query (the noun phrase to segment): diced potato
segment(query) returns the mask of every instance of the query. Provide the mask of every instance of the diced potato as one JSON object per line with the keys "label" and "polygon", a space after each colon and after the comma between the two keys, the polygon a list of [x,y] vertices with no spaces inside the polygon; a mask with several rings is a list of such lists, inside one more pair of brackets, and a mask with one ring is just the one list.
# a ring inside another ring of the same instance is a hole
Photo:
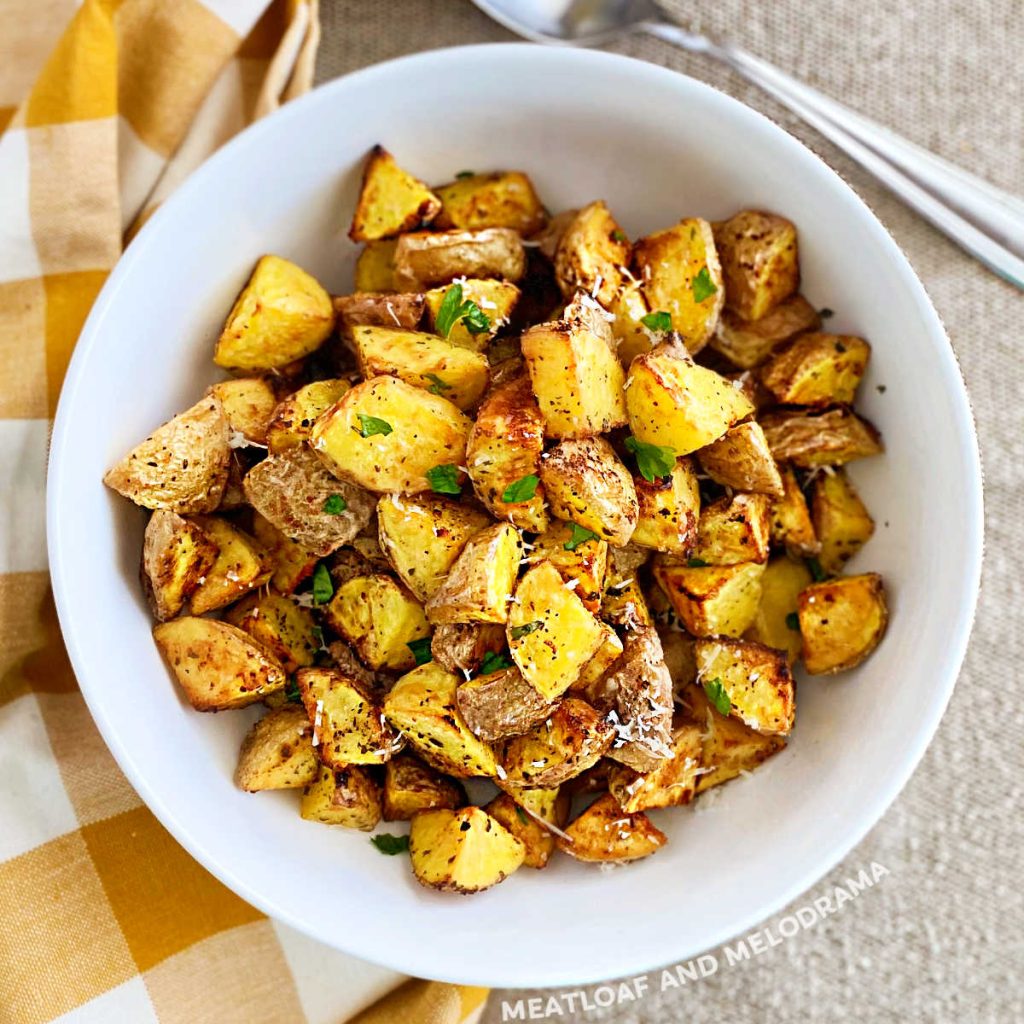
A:
{"label": "diced potato", "polygon": [[780,404],[819,406],[852,403],[867,366],[870,354],[870,345],[860,337],[822,333],[808,333],[800,336],[771,358],[761,371],[761,381]]}
{"label": "diced potato", "polygon": [[567,826],[565,832],[566,838],[558,837],[558,847],[578,860],[589,862],[625,862],[640,859],[654,853],[667,842],[667,838],[642,811],[630,814],[623,811],[615,797],[610,793],[600,797]]}
{"label": "diced potato", "polygon": [[258,701],[284,688],[287,678],[283,669],[266,649],[242,630],[210,618],[184,616],[156,626],[153,631],[154,640],[192,707],[200,711],[214,711],[241,707]]}
{"label": "diced potato", "polygon": [[493,749],[475,737],[457,709],[456,693],[461,679],[434,662],[430,662],[416,668],[399,679],[385,699],[384,712],[387,721],[402,734],[421,757],[440,771],[462,778],[477,776],[494,777],[497,773],[497,764]]}
{"label": "diced potato", "polygon": [[221,382],[210,387],[209,392],[220,400],[230,431],[240,436],[246,441],[261,445],[266,445],[268,427],[278,403],[275,391],[267,380],[261,377],[242,377]]}
{"label": "diced potato", "polygon": [[326,379],[307,384],[280,403],[276,408],[267,430],[267,443],[270,454],[278,454],[290,449],[305,446],[314,422],[321,414],[337,402],[350,387],[348,382],[338,379]]}
{"label": "diced potato", "polygon": [[484,355],[450,343],[431,334],[374,326],[355,326],[351,332],[351,339],[363,377],[394,375],[407,383],[444,397],[461,409],[466,410],[477,404],[488,384],[488,361]]}
{"label": "diced potato", "polygon": [[438,496],[428,495],[401,498],[396,495],[385,495],[379,499],[377,510],[380,546],[394,570],[419,600],[425,602],[434,595],[470,538],[488,525],[489,520],[484,513]]}
{"label": "diced potato", "polygon": [[718,483],[736,490],[750,491],[781,497],[785,493],[779,469],[770,450],[762,428],[756,421],[750,420],[733,426],[719,439],[698,452],[697,457],[703,470]]}
{"label": "diced potato", "polygon": [[580,211],[574,208],[561,211],[550,218],[546,226],[534,235],[532,241],[536,243],[540,253],[549,263],[553,264],[558,246],[568,227]]}
{"label": "diced potato", "polygon": [[[520,288],[506,281],[493,279],[460,280],[463,301],[473,301],[487,317],[490,322],[489,329],[476,333],[471,332],[462,320],[452,327],[447,339],[452,344],[481,353],[489,342],[508,321],[520,297]],[[450,286],[428,290],[425,296],[429,324],[432,330],[436,330],[436,318]]]}
{"label": "diced potato", "polygon": [[724,309],[715,332],[709,343],[711,348],[723,355],[734,365],[743,370],[752,369],[761,365],[784,343],[804,331],[820,329],[822,322],[817,310],[802,296],[797,294],[783,301],[768,313],[756,321],[746,321],[730,309]]}
{"label": "diced potato", "polygon": [[664,807],[687,805],[693,800],[701,763],[703,726],[682,719],[673,726],[670,745],[671,757],[662,760],[648,772],[641,773],[624,764],[616,764],[609,769],[608,788],[624,812],[631,813]]}
{"label": "diced potato", "polygon": [[160,621],[172,619],[182,610],[185,602],[215,563],[218,551],[217,545],[200,527],[174,512],[158,509],[152,513],[144,534],[141,578],[146,595],[155,618]]}
{"label": "diced potato", "polygon": [[470,421],[452,402],[393,377],[372,378],[355,386],[315,421],[310,437],[310,445],[334,474],[370,490],[388,493],[415,493],[432,490],[425,472],[440,465],[464,466]]}
{"label": "diced potato", "polygon": [[352,577],[338,587],[326,609],[327,623],[355,648],[364,663],[374,669],[405,670],[415,665],[415,657],[408,644],[430,635],[430,629],[422,605],[395,580],[383,573]]}
{"label": "diced potato", "polygon": [[540,695],[523,677],[517,668],[509,668],[475,677],[459,685],[457,692],[457,704],[462,717],[474,735],[488,743],[523,734],[549,717],[556,705]]}
{"label": "diced potato", "polygon": [[229,314],[216,345],[213,361],[219,366],[244,371],[262,371],[282,367],[315,351],[331,334],[334,324],[334,311],[330,296],[312,276],[288,260],[267,254],[260,259]]}
{"label": "diced potato", "polygon": [[817,476],[811,486],[811,513],[815,533],[821,545],[818,559],[821,566],[828,574],[838,574],[849,559],[853,557],[874,534],[874,521],[846,474],[841,469]]}
{"label": "diced potato", "polygon": [[761,578],[761,598],[755,618],[744,635],[746,639],[786,652],[790,665],[800,656],[802,644],[797,615],[798,596],[812,581],[811,573],[803,561],[795,561],[783,555],[770,560]]}
{"label": "diced potato", "polygon": [[634,246],[633,258],[647,304],[652,311],[663,311],[670,314],[673,330],[681,336],[687,349],[693,354],[702,349],[715,329],[725,298],[722,272],[710,223],[700,218],[688,218],[669,228],[640,239]]}
{"label": "diced potato", "polygon": [[523,552],[521,534],[512,524],[498,523],[477,533],[469,539],[444,580],[425,605],[427,616],[432,623],[478,622],[503,623],[507,621],[509,605]]}
{"label": "diced potato", "polygon": [[275,568],[271,581],[276,590],[285,595],[293,593],[300,583],[310,576],[314,571],[319,557],[287,537],[272,524],[257,512],[253,513],[253,533],[257,541],[267,552]]}
{"label": "diced potato", "polygon": [[637,574],[644,561],[629,557],[635,550],[647,555],[645,549],[632,547],[624,549],[612,548],[609,553],[609,565],[601,604],[600,615],[603,620],[610,624],[628,629],[633,629],[653,624],[653,620]]}
{"label": "diced potato", "polygon": [[287,537],[312,554],[322,557],[351,542],[369,523],[375,506],[374,498],[354,484],[333,475],[316,455],[305,446],[269,456],[251,468],[244,479],[244,492],[254,509]]}
{"label": "diced potato", "polygon": [[183,514],[214,511],[220,503],[228,480],[231,457],[228,422],[221,403],[216,397],[207,397],[159,427],[104,475],[103,483],[139,506],[154,510],[162,509]]}
{"label": "diced potato", "polygon": [[770,533],[769,498],[762,494],[739,492],[730,497],[720,498],[702,510],[699,521],[694,556],[709,565],[732,565],[744,562],[765,562],[768,558]]}
{"label": "diced potato", "polygon": [[811,584],[800,594],[798,612],[802,643],[802,656],[807,673],[814,675],[836,673],[857,666],[875,649],[885,632],[888,616],[885,592],[881,576],[875,572]]}
{"label": "diced potato", "polygon": [[435,227],[441,229],[465,229],[472,230],[495,227],[514,229],[524,236],[532,235],[547,223],[547,214],[536,193],[529,177],[524,173],[517,171],[499,171],[490,173],[466,175],[436,189],[442,207],[434,222]]}
{"label": "diced potato", "polygon": [[697,672],[694,651],[695,642],[688,634],[669,627],[659,626],[658,630],[665,662],[673,681],[673,694],[677,702],[687,686],[695,681]]}
{"label": "diced potato", "polygon": [[506,646],[505,628],[501,623],[442,623],[435,628],[431,641],[431,653],[434,659],[451,672],[468,677],[478,671],[487,655],[498,656]]}
{"label": "diced potato", "polygon": [[599,199],[578,210],[565,227],[554,255],[555,274],[566,300],[580,291],[592,296],[607,308],[625,280],[621,269],[629,263],[631,247],[624,233],[610,212],[605,202]]}
{"label": "diced potato", "polygon": [[760,420],[772,454],[778,462],[787,461],[800,468],[813,468],[824,465],[836,466],[857,459],[881,453],[883,449],[880,435],[874,426],[844,406],[818,412],[798,410],[770,413]]}
{"label": "diced potato", "polygon": [[419,328],[425,308],[425,296],[420,293],[357,292],[347,296],[335,296],[333,300],[339,331],[347,339],[355,327],[367,325],[412,330]]}
{"label": "diced potato", "polygon": [[[517,798],[503,792],[483,808],[500,824],[523,844],[525,849],[524,866],[539,869],[544,868],[555,850],[554,833],[543,823],[548,821],[559,829],[565,824],[568,816],[570,803],[569,796],[554,789],[556,797],[551,810],[543,816],[525,809],[521,797]],[[527,793],[538,791],[523,791]]]}
{"label": "diced potato", "polygon": [[236,786],[248,792],[302,787],[314,780],[319,772],[319,762],[312,744],[312,729],[305,711],[301,706],[289,704],[270,711],[252,727],[242,743],[235,775]]}
{"label": "diced potato", "polygon": [[599,626],[602,638],[595,652],[582,668],[572,688],[572,692],[585,695],[593,690],[599,691],[604,677],[619,660],[623,652],[623,644],[615,630],[602,620]]}
{"label": "diced potato", "polygon": [[317,778],[306,786],[301,800],[300,813],[303,819],[329,825],[336,825],[371,832],[381,820],[380,788],[366,769],[358,766],[349,766],[334,770],[321,765]]}
{"label": "diced potato", "polygon": [[520,280],[525,273],[526,259],[520,236],[515,231],[505,228],[489,228],[475,231],[424,232],[402,235],[395,249],[395,285],[402,290],[418,291],[449,283],[456,278],[500,278],[512,282]]}
{"label": "diced potato", "polygon": [[618,356],[623,366],[628,368],[633,358],[637,355],[650,350],[656,343],[657,336],[643,324],[643,320],[651,311],[644,296],[641,282],[634,280],[626,280],[609,304],[608,311],[616,318],[611,324],[612,332],[616,340]]}
{"label": "diced potato", "polygon": [[361,190],[348,234],[352,240],[365,242],[383,239],[414,229],[433,220],[441,208],[441,201],[424,183],[399,167],[391,154],[379,144],[372,149],[364,167]]}
{"label": "diced potato", "polygon": [[783,495],[772,502],[770,509],[770,526],[771,544],[784,547],[793,558],[814,557],[820,552],[820,543],[815,533],[806,499],[793,470],[787,466],[783,466],[780,473],[783,485]]}
{"label": "diced potato", "polygon": [[232,607],[225,616],[225,620],[243,630],[259,642],[276,657],[286,672],[292,673],[301,667],[312,665],[321,644],[316,626],[310,612],[282,595],[270,592],[252,594]]}
{"label": "diced potato", "polygon": [[356,292],[376,292],[380,293],[395,292],[397,288],[395,277],[395,252],[397,245],[397,239],[368,242],[357,257],[354,273],[354,288]]}
{"label": "diced potato", "polygon": [[796,227],[780,215],[749,210],[738,213],[728,220],[714,225],[714,236],[722,266],[727,306],[745,320],[756,321],[767,315],[778,305],[798,290],[800,278]]}
{"label": "diced potato", "polygon": [[670,475],[649,481],[639,475],[633,477],[639,506],[639,518],[631,539],[634,544],[666,553],[686,554],[692,546],[697,534],[697,526],[700,515],[700,499],[699,484],[691,460],[684,458],[677,461]]}
{"label": "diced potato", "polygon": [[480,807],[469,806],[460,810],[439,809],[420,812],[413,817],[410,832],[410,856],[414,875],[422,885],[445,892],[472,893],[481,891],[501,882],[521,866],[525,855],[525,846]]}
{"label": "diced potato", "polygon": [[508,520],[521,529],[542,533],[549,521],[545,506],[543,488],[538,485],[531,496],[518,501],[505,501],[504,496],[510,487],[531,476],[539,478],[540,459],[544,443],[544,422],[528,377],[521,374],[493,387],[483,400],[469,434],[466,463],[477,497],[496,518]]}
{"label": "diced potato", "polygon": [[664,343],[633,359],[626,382],[625,398],[630,428],[634,436],[642,442],[671,448],[677,456],[689,454],[715,441],[737,422],[751,414],[755,409],[743,392],[715,372],[692,362],[682,347],[672,343]]}
{"label": "diced potato", "polygon": [[540,466],[540,477],[553,515],[563,520],[574,522],[616,546],[628,544],[637,523],[639,509],[632,476],[618,458],[610,443],[600,436],[576,440],[564,440],[542,456]]}
{"label": "diced potato", "polygon": [[268,582],[273,572],[273,565],[269,556],[252,537],[220,518],[211,516],[196,517],[195,522],[217,548],[218,553],[213,563],[198,580],[191,596],[190,608],[192,615],[201,615],[228,605]]}
{"label": "diced potato", "polygon": [[596,615],[601,608],[604,583],[608,565],[608,542],[597,537],[590,538],[578,542],[570,549],[565,546],[572,543],[572,528],[567,522],[555,521],[547,530],[536,537],[527,555],[527,562],[533,566],[547,560],[554,565],[567,585],[572,586],[574,591],[589,611]]}
{"label": "diced potato", "polygon": [[589,768],[608,751],[615,737],[615,731],[610,722],[586,702],[573,698],[564,698],[546,720],[526,733],[508,740],[502,753],[502,761],[509,783],[514,786],[545,789],[558,786]]}
{"label": "diced potato", "polygon": [[409,820],[418,812],[442,808],[454,810],[466,804],[466,794],[461,784],[435,770],[411,754],[403,753],[392,758],[386,765],[382,796],[383,817],[385,821]]}
{"label": "diced potato", "polygon": [[675,612],[693,636],[741,636],[753,621],[760,599],[760,578],[765,568],[762,563],[748,562],[725,566],[693,567],[669,564],[657,565],[654,570],[655,579],[667,596]]}
{"label": "diced potato", "polygon": [[604,316],[586,304],[590,297],[581,293],[567,306],[561,319],[530,327],[521,337],[522,350],[548,435],[560,439],[589,437],[626,424],[626,410],[623,396],[624,372],[614,349],[614,341]]}
{"label": "diced potato", "polygon": [[558,697],[575,682],[581,671],[606,641],[602,625],[573,591],[567,588],[557,568],[547,561],[528,569],[518,586],[508,616],[508,636],[512,657],[527,680],[548,700]]}

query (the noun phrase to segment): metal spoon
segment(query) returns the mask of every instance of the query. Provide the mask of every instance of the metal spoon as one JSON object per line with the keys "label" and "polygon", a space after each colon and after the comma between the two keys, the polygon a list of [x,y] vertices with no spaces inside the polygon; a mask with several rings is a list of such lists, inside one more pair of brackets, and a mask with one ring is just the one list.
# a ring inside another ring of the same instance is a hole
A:
{"label": "metal spoon", "polygon": [[598,46],[635,32],[645,32],[688,51],[712,56],[764,90],[825,136],[948,237],[1005,280],[1024,290],[1024,200],[1000,189],[897,135],[883,126],[847,108],[733,44],[716,42],[678,26],[653,0],[473,0],[480,9],[513,32],[536,42],[560,45]]}

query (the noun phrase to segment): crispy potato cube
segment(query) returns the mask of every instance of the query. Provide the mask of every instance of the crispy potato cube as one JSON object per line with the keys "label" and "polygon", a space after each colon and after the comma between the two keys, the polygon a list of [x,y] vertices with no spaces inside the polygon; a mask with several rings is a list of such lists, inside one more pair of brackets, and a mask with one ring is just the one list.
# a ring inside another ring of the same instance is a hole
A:
{"label": "crispy potato cube", "polygon": [[709,343],[711,348],[718,352],[740,369],[747,370],[760,366],[784,343],[804,331],[819,330],[822,322],[818,311],[802,296],[797,294],[783,301],[768,313],[756,321],[746,321],[730,309],[724,309],[718,323],[716,330]]}
{"label": "crispy potato cube", "polygon": [[268,582],[273,572],[273,565],[269,556],[252,537],[220,518],[211,516],[197,517],[194,521],[219,551],[213,563],[198,580],[190,601],[190,614],[199,615],[224,607]]}
{"label": "crispy potato cube", "polygon": [[605,676],[620,658],[623,652],[623,644],[615,630],[602,620],[599,624],[602,639],[595,652],[582,668],[570,691],[577,695],[586,695],[593,691],[600,692],[601,683]]}
{"label": "crispy potato cube", "polygon": [[698,451],[697,456],[703,470],[716,482],[736,490],[750,491],[780,497],[785,493],[779,470],[770,450],[762,428],[756,421],[750,420],[733,426],[718,440]]}
{"label": "crispy potato cube", "polygon": [[379,144],[372,149],[364,167],[361,190],[348,234],[353,241],[369,242],[391,237],[430,222],[441,209],[441,201],[424,183],[399,167],[391,154]]}
{"label": "crispy potato cube", "polygon": [[252,727],[242,743],[235,775],[236,786],[248,792],[302,787],[314,780],[319,772],[319,762],[312,744],[312,728],[305,711],[300,705],[288,704],[270,711]]}
{"label": "crispy potato cube", "polygon": [[556,705],[542,697],[523,677],[517,668],[510,668],[474,677],[459,685],[457,692],[457,705],[465,722],[477,737],[487,742],[492,742],[523,734],[549,717]]}
{"label": "crispy potato cube", "polygon": [[228,480],[231,457],[229,426],[220,400],[213,396],[208,396],[158,428],[104,475],[103,483],[136,504],[152,510],[162,509],[183,514],[214,511],[220,503]]}
{"label": "crispy potato cube", "polygon": [[530,327],[521,337],[522,350],[545,425],[547,436],[563,439],[590,437],[626,423],[626,411],[623,392],[625,375],[614,349],[614,342],[607,322],[601,313],[586,304],[590,298],[581,292],[565,310],[561,319]]}
{"label": "crispy potato cube", "polygon": [[780,404],[819,406],[852,403],[867,366],[870,354],[870,345],[860,337],[822,333],[807,333],[800,336],[771,358],[761,371],[761,381]]}
{"label": "crispy potato cube", "polygon": [[358,766],[348,766],[335,770],[322,765],[317,778],[305,787],[300,806],[300,814],[303,819],[329,825],[336,825],[370,832],[379,823],[381,816],[380,788],[366,769]]}
{"label": "crispy potato cube", "polygon": [[259,642],[276,657],[286,672],[293,673],[299,668],[312,665],[321,644],[315,623],[310,612],[282,595],[271,593],[253,593],[232,607],[225,616],[225,621],[243,630]]}
{"label": "crispy potato cube", "polygon": [[431,642],[431,652],[434,659],[451,672],[468,676],[478,671],[487,654],[499,655],[506,646],[505,628],[501,623],[442,623],[435,628]]}
{"label": "crispy potato cube", "polygon": [[797,614],[798,596],[812,581],[811,573],[803,561],[795,561],[785,556],[780,556],[769,561],[761,578],[761,598],[754,620],[743,636],[747,639],[785,652],[791,665],[801,653],[802,643]]}
{"label": "crispy potato cube", "polygon": [[630,428],[636,438],[649,444],[670,447],[678,457],[691,453],[718,439],[733,425],[753,412],[754,407],[744,393],[715,372],[692,362],[682,347],[672,343],[664,343],[634,359],[627,376],[625,398]]}
{"label": "crispy potato cube", "polygon": [[811,513],[815,533],[821,545],[818,559],[821,566],[828,574],[838,574],[849,559],[853,557],[874,534],[874,522],[856,490],[842,469],[816,476],[811,486]]}
{"label": "crispy potato cube", "polygon": [[386,763],[382,797],[383,817],[385,821],[410,820],[417,812],[441,808],[454,810],[465,805],[467,801],[465,790],[459,782],[435,770],[413,755],[402,752]]}
{"label": "crispy potato cube", "polygon": [[350,387],[348,382],[338,379],[326,379],[307,384],[277,405],[267,429],[267,443],[270,454],[278,454],[294,448],[303,447],[309,436],[314,422],[321,414],[337,402]]}
{"label": "crispy potato cube", "polygon": [[597,200],[578,210],[565,226],[554,254],[555,275],[564,296],[567,300],[580,291],[589,294],[607,308],[621,288],[624,278],[622,268],[629,263],[631,248],[628,240],[603,200]]}
{"label": "crispy potato cube", "polygon": [[566,838],[558,837],[558,847],[578,860],[588,862],[625,862],[640,859],[654,853],[667,842],[667,838],[642,811],[630,814],[623,811],[614,795],[609,793],[598,798],[565,829]]}
{"label": "crispy potato cube", "polygon": [[382,375],[390,375],[437,395],[442,395],[463,411],[476,405],[487,386],[489,374],[487,356],[452,344],[431,334],[373,326],[356,326],[351,331],[352,342],[362,374],[367,378]]}
{"label": "crispy potato cube", "polygon": [[548,700],[558,697],[575,682],[580,673],[606,640],[602,624],[586,607],[580,597],[566,586],[557,568],[549,562],[543,562],[528,570],[519,583],[509,611],[508,632],[510,650],[514,660],[526,679]]}
{"label": "crispy potato cube", "polygon": [[800,468],[841,465],[853,460],[881,453],[883,449],[880,435],[875,427],[846,407],[836,407],[819,412],[794,410],[771,413],[760,420],[772,454],[780,462],[787,461]]}
{"label": "crispy potato cube", "polygon": [[509,783],[514,786],[547,789],[558,786],[594,765],[609,749],[615,737],[615,730],[609,721],[586,702],[571,697],[563,699],[546,720],[525,733],[507,741],[502,752],[502,761]]}
{"label": "crispy potato cube", "polygon": [[601,608],[604,583],[608,566],[608,542],[597,537],[590,538],[578,542],[570,549],[565,546],[571,544],[573,531],[570,524],[557,520],[543,533],[536,537],[527,555],[527,561],[531,566],[547,560],[556,567],[565,583],[572,587],[587,609],[596,615]]}
{"label": "crispy potato cube", "polygon": [[438,770],[462,778],[478,776],[494,777],[497,773],[497,764],[493,750],[474,735],[458,711],[456,693],[461,679],[434,662],[430,662],[416,668],[399,679],[385,699],[384,712],[387,721],[402,734],[421,757]]}
{"label": "crispy potato cube", "polygon": [[618,549],[612,549],[601,603],[600,618],[611,625],[629,629],[633,629],[653,624],[653,619],[642,587],[633,570],[629,570],[616,563],[615,554]]}
{"label": "crispy potato cube", "polygon": [[866,659],[879,643],[887,627],[888,613],[882,577],[875,572],[810,584],[799,596],[798,612],[802,643],[802,655],[806,671],[811,675],[833,674],[856,666]]}
{"label": "crispy potato cube", "polygon": [[753,621],[760,598],[760,578],[764,570],[763,563],[748,562],[724,566],[692,567],[685,565],[664,564],[655,566],[654,578],[667,596],[673,609],[689,632],[695,636],[741,636]]}
{"label": "crispy potato cube", "polygon": [[393,377],[384,376],[368,380],[355,386],[315,421],[309,443],[331,472],[369,490],[387,493],[415,493],[432,490],[425,472],[440,465],[464,465],[470,421],[452,402]]}
{"label": "crispy potato cube", "polygon": [[499,171],[490,173],[467,175],[435,190],[443,205],[433,224],[438,229],[463,229],[472,230],[495,227],[514,229],[525,237],[542,229],[548,220],[547,214],[535,191],[530,178],[521,171]]}
{"label": "crispy potato cube", "polygon": [[266,445],[268,427],[278,403],[275,391],[264,377],[242,377],[221,382],[210,387],[209,392],[220,400],[231,434],[258,445]]}
{"label": "crispy potato cube", "polygon": [[242,630],[214,619],[184,616],[156,626],[153,631],[154,640],[192,707],[200,711],[216,711],[246,706],[283,689],[287,678],[283,669],[266,649]]}
{"label": "crispy potato cube", "polygon": [[310,552],[286,536],[258,512],[253,512],[253,533],[257,541],[267,552],[274,566],[271,582],[277,591],[286,595],[293,593],[299,585],[314,572],[319,557]]}
{"label": "crispy potato cube", "polygon": [[471,806],[457,810],[439,809],[420,812],[413,817],[410,832],[410,857],[415,878],[424,886],[442,891],[467,894],[481,891],[501,882],[521,866],[525,855],[525,846],[482,808]]}
{"label": "crispy potato cube", "polygon": [[652,311],[663,311],[670,314],[673,330],[681,336],[687,349],[693,354],[702,349],[715,329],[725,298],[722,272],[710,223],[699,218],[688,218],[669,228],[640,239],[634,246],[633,259],[647,304]]}
{"label": "crispy potato cube", "polygon": [[171,511],[155,510],[147,523],[144,537],[141,576],[145,592],[155,618],[159,621],[171,620],[181,611],[187,598],[194,592],[199,582],[216,562],[218,546],[199,526]]}
{"label": "crispy potato cube", "polygon": [[354,272],[354,291],[359,292],[368,292],[385,293],[397,291],[395,276],[395,255],[397,239],[368,242],[357,257]]}
{"label": "crispy potato cube", "polygon": [[768,557],[770,533],[769,498],[762,494],[740,492],[717,500],[703,509],[699,521],[694,556],[710,565],[731,565],[743,562],[766,562]]}
{"label": "crispy potato cube", "polygon": [[728,220],[714,225],[714,236],[722,266],[727,306],[745,320],[757,321],[798,290],[800,279],[796,227],[780,215],[749,210],[738,213]]}
{"label": "crispy potato cube", "polygon": [[609,767],[608,788],[626,814],[652,809],[690,804],[694,796],[700,767],[703,742],[701,726],[687,720],[681,720],[673,726],[670,744],[671,756],[661,760],[649,772],[641,773],[623,763]]}
{"label": "crispy potato cube", "polygon": [[377,512],[380,546],[396,573],[420,601],[426,602],[436,593],[469,539],[487,526],[490,521],[484,513],[438,496],[425,494],[417,497],[382,496],[378,501]]}
{"label": "crispy potato cube", "polygon": [[422,605],[394,579],[384,574],[371,574],[351,578],[338,587],[326,609],[326,618],[329,625],[355,648],[363,662],[373,669],[404,670],[415,666],[415,658],[408,643],[430,636],[430,629]]}
{"label": "crispy potato cube", "polygon": [[793,470],[787,466],[783,466],[780,471],[783,487],[783,495],[773,500],[770,507],[770,526],[771,544],[784,547],[793,558],[813,557],[819,553],[821,545],[815,533],[806,499]]}
{"label": "crispy potato cube", "polygon": [[334,324],[334,311],[330,296],[312,276],[288,260],[271,255],[262,256],[230,312],[216,346],[213,360],[219,366],[242,371],[262,371],[283,367],[315,351],[331,334]]}
{"label": "crispy potato cube", "polygon": [[684,458],[677,461],[670,475],[649,481],[638,474],[633,478],[639,505],[639,517],[632,538],[634,544],[666,553],[685,554],[692,546],[696,537],[700,511],[700,499],[699,484],[691,460]]}
{"label": "crispy potato cube", "polygon": [[544,422],[528,377],[523,373],[493,387],[483,400],[469,434],[466,463],[477,497],[496,518],[507,520],[521,529],[543,533],[549,522],[542,487],[538,484],[532,495],[517,501],[505,501],[504,496],[510,487],[531,476],[539,478],[540,457],[544,447]]}
{"label": "crispy potato cube", "polygon": [[477,533],[469,539],[444,580],[425,605],[427,616],[433,624],[467,622],[505,623],[508,618],[508,610],[523,551],[521,534],[512,524],[498,523]]}
{"label": "crispy potato cube", "polygon": [[395,283],[400,290],[417,291],[447,284],[456,278],[501,278],[512,283],[520,280],[525,272],[526,261],[521,239],[517,232],[506,228],[489,228],[475,231],[424,232],[404,235],[399,239],[395,251]]}
{"label": "crispy potato cube", "polygon": [[[554,834],[544,823],[549,822],[559,829],[564,825],[568,817],[570,801],[568,795],[555,790],[556,797],[551,810],[546,814],[531,812],[521,798],[502,792],[484,807],[486,811],[525,846],[524,866],[543,870],[555,850]],[[548,791],[523,791],[527,793]]]}
{"label": "crispy potato cube", "polygon": [[[473,279],[459,282],[462,291],[463,301],[473,301],[488,318],[489,326],[486,330],[473,334],[461,319],[453,325],[446,339],[452,344],[477,352],[484,351],[490,341],[509,320],[512,312],[520,298],[520,288],[506,281],[493,279]],[[446,294],[451,285],[429,290],[425,297],[428,314],[428,321],[432,330],[437,330],[436,320]]]}
{"label": "crispy potato cube", "polygon": [[426,304],[424,295],[420,293],[395,293],[358,292],[345,296],[334,296],[333,302],[340,334],[347,339],[355,327],[362,326],[373,326],[415,330],[420,326]]}

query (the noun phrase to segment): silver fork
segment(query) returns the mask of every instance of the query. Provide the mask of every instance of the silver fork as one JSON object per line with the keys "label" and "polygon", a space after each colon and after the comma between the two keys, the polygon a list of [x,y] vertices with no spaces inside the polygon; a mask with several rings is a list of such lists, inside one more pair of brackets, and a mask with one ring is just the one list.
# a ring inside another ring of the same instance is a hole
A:
{"label": "silver fork", "polygon": [[597,47],[634,32],[644,32],[691,52],[706,55],[722,62],[778,100],[831,141],[933,225],[1003,279],[1024,290],[1024,201],[899,136],[894,132],[836,102],[761,59],[728,42],[717,42],[682,28],[652,0],[472,0],[481,10],[517,34],[540,43]]}

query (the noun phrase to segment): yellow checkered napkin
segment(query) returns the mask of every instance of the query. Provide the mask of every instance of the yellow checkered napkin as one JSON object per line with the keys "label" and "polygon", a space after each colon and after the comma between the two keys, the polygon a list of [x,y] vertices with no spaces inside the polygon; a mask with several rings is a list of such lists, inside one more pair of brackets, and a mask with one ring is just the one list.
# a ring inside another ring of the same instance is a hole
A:
{"label": "yellow checkered napkin", "polygon": [[45,462],[50,421],[69,357],[85,316],[132,229],[209,153],[248,122],[310,87],[319,28],[313,0],[179,0],[0,0],[0,368],[0,792],[0,1022],[219,1024],[339,1024],[343,1021],[452,1024],[477,1018],[487,992],[405,979],[332,951],[266,918],[228,891],[191,859],[157,823],[118,770],[90,720],[61,643],[46,568],[43,522]]}

